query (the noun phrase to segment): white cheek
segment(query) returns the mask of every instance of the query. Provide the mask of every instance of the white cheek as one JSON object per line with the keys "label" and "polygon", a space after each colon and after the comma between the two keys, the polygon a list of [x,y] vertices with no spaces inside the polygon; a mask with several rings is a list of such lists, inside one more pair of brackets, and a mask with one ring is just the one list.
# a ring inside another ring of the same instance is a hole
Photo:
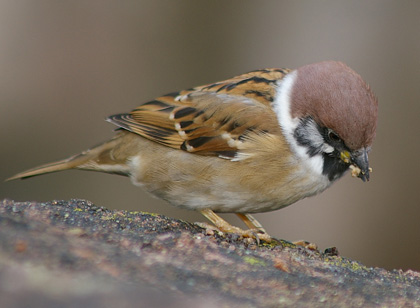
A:
{"label": "white cheek", "polygon": [[323,158],[321,155],[317,155],[310,157],[305,153],[306,158],[307,156],[306,162],[310,167],[312,170],[316,172],[316,174],[321,175],[323,170]]}
{"label": "white cheek", "polygon": [[[323,168],[323,159],[321,155],[309,156],[307,152],[307,148],[298,144],[293,135],[295,130],[299,124],[299,120],[296,118],[292,118],[290,109],[291,101],[291,96],[294,84],[297,77],[297,71],[294,71],[286,76],[284,79],[278,82],[277,94],[272,106],[276,114],[284,136],[290,145],[291,149],[305,166],[307,166],[310,171],[314,172],[316,176],[326,177],[322,174]],[[335,149],[331,147],[325,150],[326,153],[331,152]]]}
{"label": "white cheek", "polygon": [[292,119],[290,109],[291,95],[292,91],[297,75],[296,71],[287,75],[284,79],[279,82],[277,89],[277,94],[273,103],[273,108],[277,116],[280,125],[287,140],[291,143],[296,143],[293,137],[293,133],[300,122],[296,119]]}

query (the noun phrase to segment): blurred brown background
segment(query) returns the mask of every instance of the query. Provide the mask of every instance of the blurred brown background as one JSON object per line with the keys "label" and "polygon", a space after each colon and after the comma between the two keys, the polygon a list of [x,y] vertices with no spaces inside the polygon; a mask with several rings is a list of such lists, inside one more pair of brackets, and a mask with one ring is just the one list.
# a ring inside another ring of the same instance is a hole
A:
{"label": "blurred brown background", "polygon": [[[107,115],[129,111],[141,103],[165,93],[219,80],[254,69],[269,67],[295,67],[327,59],[344,61],[368,81],[379,98],[380,114],[377,136],[370,158],[374,172],[368,184],[347,176],[321,195],[300,202],[280,211],[257,215],[271,235],[290,240],[305,239],[316,243],[322,248],[337,246],[342,255],[358,260],[370,266],[420,270],[420,165],[418,156],[420,152],[420,1],[312,1],[154,1],[58,1],[2,0],[0,4],[0,178],[5,178],[25,169],[74,154],[111,137],[115,127],[103,121]],[[22,201],[84,198],[104,207],[155,212],[191,221],[204,221],[200,215],[174,208],[149,196],[122,177],[90,172],[70,171],[26,180],[0,183],[0,197]],[[238,224],[233,214],[223,216]]]}

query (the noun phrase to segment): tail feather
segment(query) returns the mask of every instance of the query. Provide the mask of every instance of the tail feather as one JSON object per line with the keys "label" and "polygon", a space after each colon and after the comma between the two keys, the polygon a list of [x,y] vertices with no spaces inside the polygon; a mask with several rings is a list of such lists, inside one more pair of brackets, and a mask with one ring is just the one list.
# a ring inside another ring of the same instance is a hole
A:
{"label": "tail feather", "polygon": [[111,140],[91,149],[66,159],[46,164],[24,171],[5,180],[8,181],[19,179],[23,179],[39,175],[71,169],[76,169],[97,171],[127,175],[128,173],[127,165],[125,164],[127,157],[119,155],[118,157],[115,157],[112,152],[113,148],[119,143],[119,138],[115,138]]}
{"label": "tail feather", "polygon": [[61,171],[64,170],[73,169],[80,165],[80,159],[76,159],[82,155],[78,155],[62,160],[42,165],[22,172],[15,175],[5,180],[8,181],[19,179],[23,179],[43,174]]}

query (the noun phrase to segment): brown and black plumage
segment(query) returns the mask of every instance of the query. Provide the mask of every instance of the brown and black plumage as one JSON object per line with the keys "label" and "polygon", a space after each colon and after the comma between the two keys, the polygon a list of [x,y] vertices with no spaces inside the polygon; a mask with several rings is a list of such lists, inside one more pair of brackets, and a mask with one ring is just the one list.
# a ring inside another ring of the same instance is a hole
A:
{"label": "brown and black plumage", "polygon": [[[108,121],[121,128],[113,139],[78,155],[17,174],[10,179],[24,178],[67,169],[77,169],[99,171],[129,176],[133,183],[176,206],[200,211],[223,231],[240,233],[244,236],[255,236],[255,231],[244,231],[229,225],[213,212],[235,212],[251,228],[263,230],[261,226],[249,213],[269,211],[284,207],[306,197],[319,193],[328,187],[352,165],[354,175],[365,180],[369,178],[369,168],[367,154],[375,134],[377,113],[377,102],[369,87],[357,74],[342,63],[329,61],[313,64],[295,70],[283,69],[266,69],[253,71],[230,79],[162,96],[141,105],[128,113],[109,116]],[[259,238],[269,241],[270,237],[260,233]]]}

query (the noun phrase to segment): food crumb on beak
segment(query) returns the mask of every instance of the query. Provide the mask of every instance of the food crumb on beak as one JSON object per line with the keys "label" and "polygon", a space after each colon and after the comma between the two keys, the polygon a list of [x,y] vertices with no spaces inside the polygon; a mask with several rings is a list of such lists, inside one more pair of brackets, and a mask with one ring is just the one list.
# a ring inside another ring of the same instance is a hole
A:
{"label": "food crumb on beak", "polygon": [[[350,165],[349,167],[351,170],[351,176],[354,177],[359,177],[359,176],[361,173],[362,172],[360,168],[354,165]],[[368,169],[368,170],[370,174],[373,170],[370,166]]]}
{"label": "food crumb on beak", "polygon": [[361,172],[361,169],[358,167],[354,165],[351,165],[349,166],[351,170],[351,176],[354,177],[358,177]]}

